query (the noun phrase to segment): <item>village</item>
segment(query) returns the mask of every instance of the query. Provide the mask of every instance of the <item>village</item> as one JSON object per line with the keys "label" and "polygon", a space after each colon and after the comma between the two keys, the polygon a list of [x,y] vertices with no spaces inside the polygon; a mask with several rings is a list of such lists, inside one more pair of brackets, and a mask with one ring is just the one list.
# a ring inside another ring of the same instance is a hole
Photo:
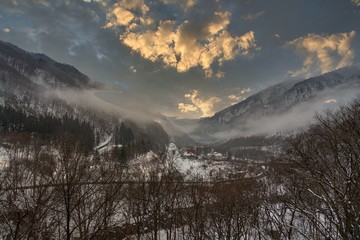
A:
{"label": "village", "polygon": [[215,179],[220,180],[226,179],[262,177],[267,169],[267,164],[263,162],[253,161],[232,156],[228,153],[220,153],[211,148],[200,146],[181,148],[178,149],[174,143],[170,143],[168,150],[168,161],[170,162],[171,168],[185,176],[188,180],[196,178],[196,179],[211,180]]}
{"label": "village", "polygon": [[[213,148],[204,147],[195,146],[197,147],[193,147],[183,148],[179,149],[179,152],[182,158],[184,158],[196,160],[215,160],[220,161],[231,160],[228,153],[223,154],[215,151]],[[234,160],[236,159],[231,159]]]}

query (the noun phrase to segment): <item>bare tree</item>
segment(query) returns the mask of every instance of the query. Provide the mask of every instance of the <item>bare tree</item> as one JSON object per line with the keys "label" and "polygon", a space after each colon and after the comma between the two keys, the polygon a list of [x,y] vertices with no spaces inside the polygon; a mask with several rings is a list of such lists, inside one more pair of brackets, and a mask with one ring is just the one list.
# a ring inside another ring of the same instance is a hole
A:
{"label": "bare tree", "polygon": [[288,162],[292,164],[292,172],[288,176],[287,192],[292,207],[302,215],[311,224],[311,228],[305,229],[304,235],[312,234],[312,238],[323,239],[356,239],[360,238],[360,128],[360,96],[354,102],[347,106],[343,106],[337,111],[328,111],[323,115],[316,115],[316,123],[310,125],[306,131],[298,134],[289,140],[289,146],[284,159]]}
{"label": "bare tree", "polygon": [[43,154],[41,150],[41,143],[36,139],[31,139],[25,135],[13,134],[11,138],[7,140],[11,142],[8,149],[9,160],[7,166],[2,171],[1,177],[2,185],[2,194],[0,198],[2,222],[6,227],[7,230],[1,232],[12,239],[41,238],[50,232],[48,217],[50,213],[50,205],[53,192],[49,186],[35,187],[46,183],[45,179],[51,174],[51,159],[46,158],[45,162],[43,158]]}
{"label": "bare tree", "polygon": [[55,217],[59,220],[59,238],[66,239],[72,239],[75,235],[81,239],[91,239],[104,232],[113,228],[119,224],[117,219],[121,218],[121,212],[123,193],[123,168],[119,165],[117,165],[110,161],[100,166],[93,162],[91,157],[85,154],[80,145],[62,142],[59,153],[57,171],[53,176],[52,182],[56,194],[54,200],[56,211]]}

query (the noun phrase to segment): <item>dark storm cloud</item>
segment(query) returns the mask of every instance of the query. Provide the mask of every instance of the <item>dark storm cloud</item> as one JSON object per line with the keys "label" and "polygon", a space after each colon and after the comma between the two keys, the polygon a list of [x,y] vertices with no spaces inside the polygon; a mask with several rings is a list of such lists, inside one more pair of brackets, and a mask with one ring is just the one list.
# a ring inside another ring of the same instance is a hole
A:
{"label": "dark storm cloud", "polygon": [[[160,21],[170,20],[174,22],[169,33],[181,38],[181,42],[169,42],[169,47],[176,48],[173,44],[178,43],[178,49],[188,49],[181,65],[167,64],[159,52],[149,52],[156,58],[155,62],[144,56],[146,48],[138,50],[128,37],[128,45],[118,39],[129,26],[103,28],[109,22],[108,15],[120,1],[94,0],[81,1],[59,0],[46,1],[42,0],[1,0],[0,5],[0,39],[11,42],[32,52],[42,52],[59,61],[69,63],[96,80],[112,84],[127,91],[126,98],[118,101],[135,101],[141,98],[141,103],[157,111],[170,115],[190,117],[198,117],[204,114],[198,106],[209,113],[203,103],[214,103],[211,112],[218,110],[238,99],[243,89],[251,88],[253,93],[265,87],[292,77],[288,72],[302,70],[306,57],[312,57],[311,51],[304,51],[305,55],[299,55],[294,47],[283,47],[292,42],[300,45],[310,36],[314,39],[333,39],[340,35],[353,33],[347,49],[354,53],[347,64],[359,61],[358,50],[360,46],[359,36],[360,28],[360,16],[357,1],[351,0],[340,1],[336,0],[297,1],[277,0],[270,1],[260,0],[223,1],[201,0],[186,0],[128,1],[128,5],[143,2],[148,8],[133,8],[129,5],[125,7],[138,18],[145,16],[154,20],[140,30],[132,33],[143,35],[146,30],[157,33]],[[249,47],[249,54],[229,54],[227,59],[216,51],[226,48],[211,48],[213,55],[207,55],[199,61],[197,55],[205,43],[212,42],[206,38],[221,33],[234,39],[249,32],[254,32],[255,49]],[[197,105],[197,111],[183,113],[178,108],[180,103]],[[323,71],[316,58],[308,72],[297,78]],[[334,67],[339,66],[341,58],[332,58],[333,52],[328,52]],[[198,91],[198,97],[193,99],[184,96],[193,92]],[[179,61],[176,49],[169,49],[175,52],[176,61]],[[197,45],[189,45],[192,40],[198,41]],[[205,78],[204,70],[208,71],[208,79]],[[145,34],[154,43],[159,43]],[[124,23],[129,20],[123,19]]]}

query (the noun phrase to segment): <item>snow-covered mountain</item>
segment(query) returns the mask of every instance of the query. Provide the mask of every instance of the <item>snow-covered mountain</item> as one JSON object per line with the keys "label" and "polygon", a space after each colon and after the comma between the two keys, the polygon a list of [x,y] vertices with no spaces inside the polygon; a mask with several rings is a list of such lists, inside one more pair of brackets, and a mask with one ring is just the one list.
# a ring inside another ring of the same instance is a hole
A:
{"label": "snow-covered mountain", "polygon": [[199,126],[191,135],[202,141],[206,141],[220,139],[224,140],[245,136],[249,136],[259,134],[270,134],[291,131],[307,124],[312,118],[315,112],[334,107],[345,103],[356,95],[360,89],[360,65],[352,65],[354,66],[344,68],[315,77],[304,80],[293,80],[284,82],[270,87],[249,97],[243,101],[236,104],[217,113],[212,117],[200,120]]}
{"label": "snow-covered mountain", "polygon": [[[42,84],[43,86],[54,87],[70,87],[74,88],[95,87],[95,82],[91,82],[88,76],[84,75],[72,66],[57,62],[54,60],[43,54],[27,52],[10,43],[0,41],[0,65],[2,76],[7,75],[15,75],[12,81],[19,81],[25,78],[36,84]],[[22,84],[26,84],[24,81]]]}
{"label": "snow-covered mountain", "polygon": [[[9,43],[0,41],[0,107],[6,112],[10,108],[14,113],[18,113],[22,116],[39,118],[46,117],[61,119],[69,117],[91,125],[95,133],[98,142],[105,141],[109,136],[113,136],[113,141],[125,138],[115,134],[123,134],[118,130],[121,124],[125,124],[124,128],[126,133],[132,137],[134,142],[144,145],[144,149],[160,150],[164,150],[169,141],[169,137],[160,124],[150,119],[151,118],[139,121],[135,119],[130,119],[122,115],[118,108],[114,107],[98,98],[93,93],[108,87],[100,83],[94,81],[74,67],[66,64],[60,63],[43,54],[31,53],[23,50]],[[5,119],[0,119],[0,129],[2,122]]]}
{"label": "snow-covered mountain", "polygon": [[[43,54],[27,52],[11,44],[0,41],[0,105],[10,107],[25,112],[29,115],[44,114],[59,116],[69,115],[93,124],[105,139],[114,132],[116,122],[125,121],[127,126],[131,128],[136,138],[156,142],[158,146],[163,146],[170,141],[175,141],[178,146],[194,145],[196,141],[207,143],[219,142],[223,143],[231,139],[259,135],[271,135],[295,130],[305,125],[312,119],[315,112],[323,109],[336,107],[340,104],[344,104],[358,93],[360,88],[360,65],[355,65],[304,80],[290,80],[270,87],[249,97],[243,101],[236,104],[217,113],[213,117],[197,120],[182,120],[167,118],[158,114],[150,114],[148,119],[138,122],[118,114],[103,113],[104,109],[98,99],[94,102],[90,101],[88,93],[107,87],[94,81],[70,65],[59,63]],[[75,94],[76,98],[75,103],[70,100]],[[64,93],[69,94],[62,98],[58,96]],[[84,95],[82,100],[80,95]]]}

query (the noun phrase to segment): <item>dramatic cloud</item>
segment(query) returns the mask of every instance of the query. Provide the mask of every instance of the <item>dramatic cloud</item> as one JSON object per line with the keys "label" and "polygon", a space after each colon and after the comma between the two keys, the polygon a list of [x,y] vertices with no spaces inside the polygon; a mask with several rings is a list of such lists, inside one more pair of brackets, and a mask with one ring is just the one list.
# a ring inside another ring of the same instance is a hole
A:
{"label": "dramatic cloud", "polygon": [[[230,22],[230,12],[219,9],[201,21],[196,20],[191,17],[183,21],[162,19],[155,20],[149,16],[149,7],[141,0],[129,3],[130,2],[124,1],[114,4],[111,10],[107,15],[107,22],[104,27],[107,28],[113,28],[121,31],[119,39],[122,43],[152,62],[161,61],[168,67],[174,68],[179,72],[186,72],[190,69],[196,67],[201,67],[207,77],[217,76],[222,78],[225,74],[221,72],[214,73],[212,64],[217,64],[220,66],[226,61],[232,60],[238,56],[244,56],[249,55],[251,50],[258,49],[256,46],[254,32],[250,31],[240,36],[233,36],[227,29]],[[181,1],[163,0],[164,3],[169,4],[179,3],[189,8],[196,3],[193,1]]]}
{"label": "dramatic cloud", "polygon": [[238,103],[246,98],[246,94],[251,92],[253,90],[250,88],[245,88],[238,91],[240,92],[236,94],[232,94],[227,97],[227,98],[230,102],[227,104],[228,106],[233,105]]}
{"label": "dramatic cloud", "polygon": [[5,33],[9,33],[11,30],[8,28],[4,28],[1,30]]}
{"label": "dramatic cloud", "polygon": [[312,72],[315,65],[319,69],[321,73],[325,73],[333,70],[339,68],[350,65],[354,57],[354,51],[351,47],[351,43],[357,33],[354,31],[352,31],[348,33],[341,33],[337,34],[329,35],[308,34],[307,36],[301,37],[287,43],[286,46],[295,49],[298,54],[304,58],[303,66],[300,70],[294,71],[289,71],[290,75],[294,77],[301,75],[309,76]]}
{"label": "dramatic cloud", "polygon": [[231,105],[233,105],[241,101],[242,100],[242,96],[241,95],[239,96],[232,94],[233,95],[229,95],[228,98],[231,102]]}
{"label": "dramatic cloud", "polygon": [[129,24],[134,18],[135,16],[129,11],[119,6],[119,4],[115,4],[115,6],[111,15],[108,15],[109,22],[106,25],[106,27],[112,27],[116,26],[125,25]]}
{"label": "dramatic cloud", "polygon": [[[203,0],[71,0],[2,0],[0,4],[0,40],[12,43],[31,52],[41,52],[60,62],[66,63],[74,66],[92,79],[116,86],[128,94],[113,103],[130,104],[137,103],[166,115],[182,118],[187,117],[195,118],[202,115],[202,111],[183,113],[178,109],[178,103],[191,104],[191,100],[183,96],[194,88],[200,91],[199,98],[203,100],[216,96],[221,98],[221,102],[214,104],[214,112],[241,101],[250,94],[242,95],[237,87],[250,87],[258,91],[267,86],[281,82],[287,78],[288,70],[300,71],[306,58],[310,68],[304,74],[320,74],[320,61],[317,53],[293,45],[284,52],[283,43],[299,37],[307,38],[304,33],[314,33],[327,40],[330,34],[354,31],[359,34],[359,7],[355,4],[360,0],[328,1],[325,8],[316,1],[265,1],[243,0],[237,1]],[[332,60],[335,69],[343,57],[325,42],[315,47],[324,50]],[[351,42],[349,49],[354,58],[348,62],[360,62],[360,55],[356,53],[360,45],[360,39],[357,35]],[[198,81],[205,76],[223,78],[220,82],[215,79],[207,81]],[[257,52],[255,43],[262,46],[262,50]],[[308,9],[322,14],[309,14]],[[286,21],[286,26],[278,27]],[[294,49],[298,55],[291,54]]]}
{"label": "dramatic cloud", "polygon": [[248,93],[252,91],[252,88],[244,88],[242,89],[236,89],[233,93],[226,97],[221,98],[219,97],[214,97],[206,98],[200,96],[200,92],[197,90],[192,90],[188,93],[184,95],[188,102],[188,103],[181,102],[178,104],[178,108],[181,112],[186,113],[202,113],[201,117],[210,117],[216,112],[223,109],[235,104],[245,99]]}
{"label": "dramatic cloud", "polygon": [[199,91],[195,90],[193,90],[183,96],[187,99],[192,103],[180,103],[178,104],[178,108],[181,112],[185,113],[190,112],[200,112],[202,113],[201,117],[209,117],[213,115],[214,113],[214,105],[217,103],[221,102],[221,99],[217,97],[212,97],[208,99],[204,99],[199,97]]}
{"label": "dramatic cloud", "polygon": [[265,13],[265,11],[261,11],[256,13],[250,14],[248,14],[241,16],[241,20],[242,19],[246,21],[251,21],[255,20],[260,17]]}
{"label": "dramatic cloud", "polygon": [[149,8],[145,5],[144,0],[123,0],[119,3],[115,3],[111,12],[107,14],[107,18],[108,22],[105,26],[107,28],[122,26],[128,26],[134,19],[136,20],[140,20],[131,12],[134,11],[139,11],[144,15],[148,12]]}
{"label": "dramatic cloud", "polygon": [[360,6],[360,0],[352,0],[353,4],[357,5],[355,6]]}

